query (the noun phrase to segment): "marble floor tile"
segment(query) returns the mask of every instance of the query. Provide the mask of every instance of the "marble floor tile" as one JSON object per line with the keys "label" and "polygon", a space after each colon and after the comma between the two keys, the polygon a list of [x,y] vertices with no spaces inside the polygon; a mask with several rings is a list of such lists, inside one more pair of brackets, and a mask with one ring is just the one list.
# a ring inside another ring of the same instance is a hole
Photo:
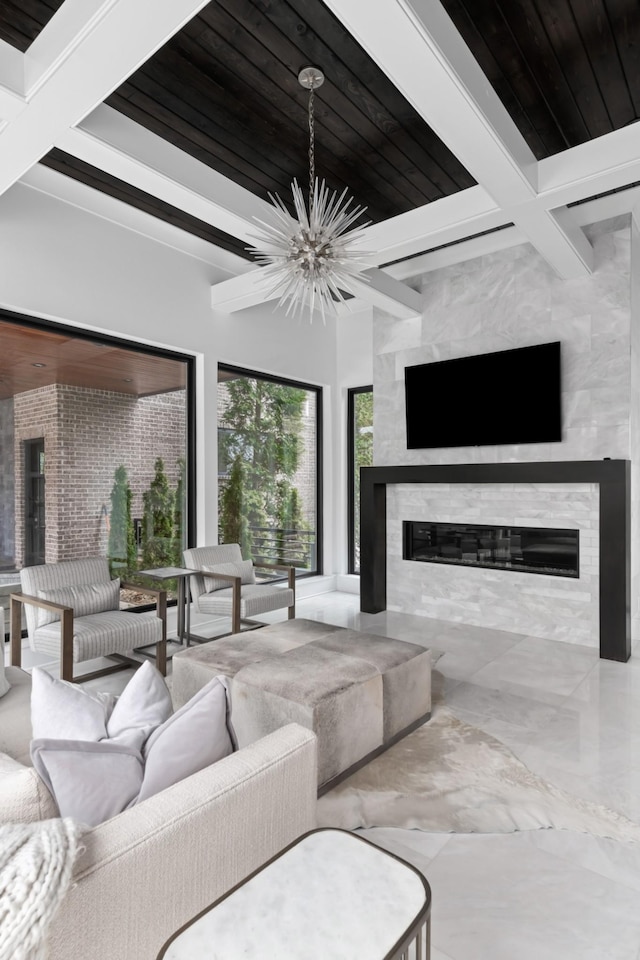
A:
{"label": "marble floor tile", "polygon": [[428,878],[432,891],[432,936],[434,945],[456,960],[603,960],[636,960],[640,941],[640,911],[636,909],[637,891],[619,880],[608,878],[571,860],[562,859],[529,843],[525,832],[508,835],[455,836],[429,865]]}
{"label": "marble floor tile", "polygon": [[[298,599],[296,615],[421,644],[443,652],[431,676],[434,711],[445,705],[459,718],[502,740],[532,771],[574,795],[597,802],[640,822],[640,646],[635,644],[631,661],[623,664],[600,660],[593,649],[392,612],[361,614],[357,594],[332,593]],[[415,830],[372,828],[361,833],[421,869],[433,890],[432,960],[640,960],[640,844],[617,842],[566,830],[534,830],[497,835],[432,834]],[[228,620],[193,616],[193,632],[210,631],[209,636],[228,631]],[[92,688],[120,692],[132,674],[127,670],[89,683]],[[261,618],[271,623],[286,619],[286,609]]]}
{"label": "marble floor tile", "polygon": [[535,638],[526,638],[514,646],[502,656],[493,660],[474,675],[474,679],[480,683],[484,678],[523,685],[562,695],[570,695],[580,685],[597,662],[598,654],[592,648]]}

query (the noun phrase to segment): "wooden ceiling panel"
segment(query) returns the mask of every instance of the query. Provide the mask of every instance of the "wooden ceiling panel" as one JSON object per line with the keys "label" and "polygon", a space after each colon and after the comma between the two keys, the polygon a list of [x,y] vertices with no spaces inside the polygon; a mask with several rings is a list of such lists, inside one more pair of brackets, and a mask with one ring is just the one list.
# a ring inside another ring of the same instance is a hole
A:
{"label": "wooden ceiling panel", "polygon": [[0,400],[29,390],[57,383],[100,390],[105,390],[137,396],[153,395],[186,388],[186,364],[172,359],[121,348],[82,337],[73,337],[53,331],[0,320]]}
{"label": "wooden ceiling panel", "polygon": [[[358,204],[367,207],[366,218],[379,222],[474,185],[473,178],[321,0],[212,0],[107,99],[108,105],[263,199],[276,192],[290,205],[290,181],[295,177],[306,187],[308,163],[307,92],[298,85],[297,74],[302,66],[314,63],[325,72],[326,82],[316,94],[316,171],[333,189],[347,188]],[[444,7],[536,157],[541,159],[635,122],[640,116],[640,8],[635,0],[444,0]],[[246,259],[244,244],[205,223],[56,149],[43,158],[44,164]],[[61,5],[62,0],[0,0],[0,37],[24,52]]]}
{"label": "wooden ceiling panel", "polygon": [[499,0],[442,0],[445,8],[536,156],[540,159],[618,129],[638,119],[640,115],[640,19],[637,0],[521,0],[507,5]]}
{"label": "wooden ceiling panel", "polygon": [[261,0],[217,0],[209,4],[108,98],[107,103],[264,199],[276,191],[287,201],[293,176],[306,183],[308,166],[307,92],[298,85],[297,72],[308,63],[317,63],[326,75],[325,83],[315,96],[316,170],[334,190],[347,186],[357,203],[367,206],[367,217],[377,222],[474,184],[472,178],[323,4],[316,0],[265,2]]}
{"label": "wooden ceiling panel", "polygon": [[63,0],[3,0],[0,4],[0,37],[24,53],[43,28],[62,4]]}
{"label": "wooden ceiling panel", "polygon": [[42,158],[41,163],[132,206],[246,259],[250,257],[243,242],[171,205],[91,165],[55,148]]}

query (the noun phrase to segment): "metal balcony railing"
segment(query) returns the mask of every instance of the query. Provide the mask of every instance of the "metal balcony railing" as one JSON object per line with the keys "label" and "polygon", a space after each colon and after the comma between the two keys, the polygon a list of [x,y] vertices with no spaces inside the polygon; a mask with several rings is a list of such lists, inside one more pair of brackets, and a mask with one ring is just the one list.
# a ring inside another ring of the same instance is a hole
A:
{"label": "metal balcony railing", "polygon": [[315,530],[286,529],[267,527],[250,527],[253,545],[252,558],[257,565],[262,562],[290,564],[301,570],[309,570],[313,568],[312,559],[315,555]]}

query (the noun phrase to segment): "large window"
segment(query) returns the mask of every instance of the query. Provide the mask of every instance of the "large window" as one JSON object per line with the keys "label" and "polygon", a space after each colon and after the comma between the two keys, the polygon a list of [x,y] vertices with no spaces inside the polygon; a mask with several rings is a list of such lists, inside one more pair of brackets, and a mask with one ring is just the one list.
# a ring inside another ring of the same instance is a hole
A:
{"label": "large window", "polygon": [[108,557],[113,576],[129,579],[140,569],[183,564],[182,551],[193,539],[193,361],[177,353],[137,345],[130,342],[0,311],[0,356],[5,361],[0,372],[0,586],[16,582],[18,570],[27,565],[96,556]]}
{"label": "large window", "polygon": [[281,562],[295,565],[299,575],[321,573],[321,523],[320,502],[321,454],[319,438],[321,434],[321,391],[317,387],[221,365],[218,378],[219,541],[240,543],[244,557],[257,562]]}
{"label": "large window", "polygon": [[372,386],[349,389],[348,394],[348,532],[348,571],[352,574],[359,574],[360,570],[360,468],[373,465],[373,390]]}

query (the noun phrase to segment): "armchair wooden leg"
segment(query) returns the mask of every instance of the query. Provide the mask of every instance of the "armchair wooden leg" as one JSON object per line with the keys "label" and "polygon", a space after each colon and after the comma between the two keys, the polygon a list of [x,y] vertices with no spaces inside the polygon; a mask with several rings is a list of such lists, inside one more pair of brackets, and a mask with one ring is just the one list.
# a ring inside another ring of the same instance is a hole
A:
{"label": "armchair wooden leg", "polygon": [[295,619],[295,567],[290,567],[288,571],[288,588],[292,590],[294,598],[293,603],[288,608],[288,619]]}
{"label": "armchair wooden leg", "polygon": [[73,670],[73,609],[66,609],[61,611],[61,679],[74,683]]}
{"label": "armchair wooden leg", "polygon": [[235,634],[240,632],[241,626],[240,616],[241,600],[240,578],[235,578],[233,586],[232,609],[232,633]]}
{"label": "armchair wooden leg", "polygon": [[11,596],[10,603],[10,661],[13,666],[21,667],[21,657],[22,639],[21,635],[22,627],[22,604]]}

